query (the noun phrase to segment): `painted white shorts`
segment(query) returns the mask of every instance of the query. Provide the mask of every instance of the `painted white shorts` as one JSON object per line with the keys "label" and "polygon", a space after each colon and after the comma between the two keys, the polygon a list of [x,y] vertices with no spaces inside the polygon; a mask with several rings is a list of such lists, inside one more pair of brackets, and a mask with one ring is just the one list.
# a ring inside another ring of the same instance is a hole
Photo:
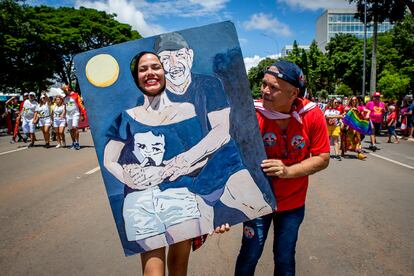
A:
{"label": "painted white shorts", "polygon": [[53,127],[57,128],[58,127],[65,127],[66,125],[66,119],[54,118],[53,123]]}
{"label": "painted white shorts", "polygon": [[51,126],[51,118],[49,117],[45,117],[43,118],[39,118],[39,125],[40,127],[45,126]]}
{"label": "painted white shorts", "polygon": [[79,124],[80,115],[68,116],[68,114],[66,118],[67,120],[68,129],[77,128]]}
{"label": "painted white shorts", "polygon": [[22,125],[23,133],[27,134],[28,133],[35,133],[36,126],[35,125],[33,122],[33,119],[29,120],[23,119],[22,121]]}
{"label": "painted white shorts", "polygon": [[187,188],[173,188],[162,191],[157,186],[146,190],[133,192],[127,195],[124,201],[123,211],[123,215],[125,223],[125,228],[128,241],[134,241],[143,239],[165,233],[167,228],[171,226],[188,220],[201,218],[195,194],[191,193]]}

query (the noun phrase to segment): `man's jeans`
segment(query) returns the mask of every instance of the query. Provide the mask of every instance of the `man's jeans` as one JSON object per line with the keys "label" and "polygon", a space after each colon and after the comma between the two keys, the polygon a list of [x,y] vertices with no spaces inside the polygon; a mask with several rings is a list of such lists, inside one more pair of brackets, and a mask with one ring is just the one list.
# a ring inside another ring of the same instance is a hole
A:
{"label": "man's jeans", "polygon": [[305,211],[305,206],[299,208],[287,211],[270,214],[244,223],[243,230],[242,246],[236,263],[235,276],[247,276],[254,275],[255,268],[262,253],[263,249],[272,220],[274,224],[274,239],[273,248],[275,268],[274,275],[295,275],[295,249],[298,236],[299,227],[303,220]]}

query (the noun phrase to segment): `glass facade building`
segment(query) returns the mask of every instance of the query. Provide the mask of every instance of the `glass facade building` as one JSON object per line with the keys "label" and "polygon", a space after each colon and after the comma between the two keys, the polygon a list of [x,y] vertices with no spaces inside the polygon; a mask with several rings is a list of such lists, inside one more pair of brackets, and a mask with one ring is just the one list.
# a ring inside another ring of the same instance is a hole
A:
{"label": "glass facade building", "polygon": [[[335,37],[336,34],[342,33],[346,33],[354,35],[358,38],[363,39],[364,35],[364,24],[358,19],[354,18],[354,14],[356,13],[356,9],[327,9],[323,14],[318,17],[316,24],[316,40],[318,44],[319,49],[325,52],[325,48],[331,38]],[[390,22],[386,21],[378,25],[378,33],[385,32],[391,29],[393,26]],[[368,22],[367,27],[367,39],[373,35],[373,25]]]}

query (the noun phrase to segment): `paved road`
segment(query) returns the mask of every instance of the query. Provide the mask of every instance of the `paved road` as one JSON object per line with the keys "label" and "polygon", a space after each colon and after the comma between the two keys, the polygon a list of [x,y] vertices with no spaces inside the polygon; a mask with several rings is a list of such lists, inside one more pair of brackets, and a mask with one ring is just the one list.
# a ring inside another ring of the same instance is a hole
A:
{"label": "paved road", "polygon": [[[38,146],[28,150],[21,144],[8,144],[8,137],[0,137],[0,275],[140,275],[140,262],[138,256],[124,257],[116,231],[100,173],[93,170],[98,165],[90,133],[81,133],[81,140],[84,147],[79,151],[52,148],[47,150]],[[414,144],[403,141],[400,145],[380,143],[381,149],[364,162],[350,157],[340,162],[332,160],[328,169],[312,177],[306,208],[306,217],[302,226],[297,251],[297,275],[414,275],[414,207],[412,200],[414,193]],[[232,275],[241,237],[241,226],[234,226],[228,234],[211,236],[206,245],[191,255],[189,275]],[[255,275],[272,275],[273,268],[271,243],[269,239]]]}

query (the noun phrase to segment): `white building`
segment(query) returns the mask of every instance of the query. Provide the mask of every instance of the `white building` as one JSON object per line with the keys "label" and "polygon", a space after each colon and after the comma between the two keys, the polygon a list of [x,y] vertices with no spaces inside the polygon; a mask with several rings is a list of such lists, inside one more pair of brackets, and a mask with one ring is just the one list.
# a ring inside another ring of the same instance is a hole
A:
{"label": "white building", "polygon": [[[358,38],[363,39],[364,35],[364,25],[359,19],[353,18],[357,10],[352,8],[344,8],[342,9],[329,9],[324,11],[318,18],[316,22],[316,40],[319,48],[322,52],[326,52],[325,48],[331,39],[337,34],[342,33],[346,33],[354,35]],[[386,21],[384,23],[378,24],[378,33],[385,32],[391,29],[393,26],[390,22]],[[373,35],[373,26],[367,22],[367,39]]]}
{"label": "white building", "polygon": [[[283,57],[284,57],[290,54],[293,50],[293,45],[286,45],[282,48],[281,55]],[[304,49],[307,53],[309,51],[310,47],[309,45],[298,45],[299,50],[300,49]]]}

